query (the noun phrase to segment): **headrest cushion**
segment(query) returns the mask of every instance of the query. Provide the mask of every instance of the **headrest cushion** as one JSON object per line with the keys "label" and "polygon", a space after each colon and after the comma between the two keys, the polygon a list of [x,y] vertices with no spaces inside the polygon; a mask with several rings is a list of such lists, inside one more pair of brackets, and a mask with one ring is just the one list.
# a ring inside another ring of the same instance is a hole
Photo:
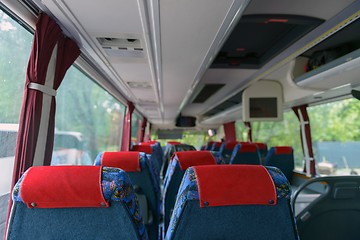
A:
{"label": "headrest cushion", "polygon": [[102,168],[99,166],[42,166],[40,167],[33,167],[28,170],[20,186],[20,194],[24,203],[30,208],[61,208],[84,207],[108,207],[109,205],[105,200],[102,192],[101,181],[101,174]]}
{"label": "headrest cushion", "polygon": [[197,166],[193,167],[195,172],[198,185],[200,206],[201,207],[227,206],[232,205],[252,205],[256,204],[261,205],[276,205],[277,201],[276,189],[272,178],[264,166],[244,165],[217,165],[215,166]]}
{"label": "headrest cushion", "polygon": [[262,150],[267,149],[267,145],[264,143],[255,143],[253,144],[257,145],[258,148]]}
{"label": "headrest cushion", "polygon": [[277,146],[279,147],[274,147],[275,149],[275,154],[292,154],[293,152],[293,151],[292,147],[286,146]]}
{"label": "headrest cushion", "polygon": [[132,147],[132,151],[145,152],[147,154],[152,154],[153,152],[151,145],[135,145]]}
{"label": "headrest cushion", "polygon": [[257,150],[257,146],[255,144],[249,143],[244,143],[240,145],[240,150],[238,151],[243,152],[256,152]]}
{"label": "headrest cushion", "polygon": [[225,148],[231,150],[233,150],[237,144],[240,144],[237,142],[228,142],[227,144],[226,142]]}
{"label": "headrest cushion", "polygon": [[126,172],[139,172],[141,171],[140,162],[140,152],[130,151],[131,152],[127,152],[123,151],[125,152],[104,152],[102,156],[101,163],[102,166],[121,168],[122,169]]}
{"label": "headrest cushion", "polygon": [[216,160],[212,154],[208,151],[185,151],[181,152],[175,152],[175,156],[176,156],[179,162],[180,168],[181,170],[185,171],[188,167],[202,165],[216,165]]}

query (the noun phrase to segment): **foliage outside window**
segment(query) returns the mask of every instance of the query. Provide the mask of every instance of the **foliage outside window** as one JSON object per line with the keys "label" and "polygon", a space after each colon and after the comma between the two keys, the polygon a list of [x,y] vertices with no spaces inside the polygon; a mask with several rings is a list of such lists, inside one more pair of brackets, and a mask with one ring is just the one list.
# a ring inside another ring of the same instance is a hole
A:
{"label": "foliage outside window", "polygon": [[355,99],[347,99],[339,101],[311,107],[308,108],[308,112],[311,124],[312,137],[314,154],[317,164],[317,173],[327,175],[331,174],[339,175],[360,174],[360,163],[359,159],[360,153],[360,102]]}
{"label": "foliage outside window", "polygon": [[32,44],[33,36],[15,21],[2,11],[0,10],[0,91],[0,178],[0,195],[9,192],[11,183],[15,154],[16,142],[20,112],[22,103],[24,86],[27,66]]}
{"label": "foliage outside window", "polygon": [[95,83],[87,76],[74,67],[70,67],[58,91],[56,99],[57,103],[56,114],[54,151],[52,162],[53,165],[65,164],[86,165],[92,165],[97,154],[103,151],[119,151],[120,145],[125,107],[111,95]]}
{"label": "foliage outside window", "polygon": [[[289,112],[284,112],[284,117],[283,121],[275,122],[252,122],[252,134],[253,142],[262,142],[267,144],[269,149],[274,146],[291,146],[294,150],[295,166],[298,170],[303,171],[303,158],[304,158],[301,145],[300,130],[299,122],[296,116],[292,111],[287,111]],[[242,121],[237,121],[236,123],[237,141],[247,141],[247,129]]]}
{"label": "foliage outside window", "polygon": [[187,144],[194,146],[197,150],[200,150],[201,146],[205,145],[208,142],[209,138],[209,137],[206,132],[202,131],[183,131],[182,136],[182,138],[178,139],[158,139],[158,136],[154,132],[151,137],[151,138],[160,142],[161,146],[166,146],[167,142],[170,141],[177,141],[182,143]]}
{"label": "foliage outside window", "polygon": [[137,143],[138,141],[138,134],[142,119],[140,116],[134,113],[132,115],[131,135],[131,142],[133,143]]}

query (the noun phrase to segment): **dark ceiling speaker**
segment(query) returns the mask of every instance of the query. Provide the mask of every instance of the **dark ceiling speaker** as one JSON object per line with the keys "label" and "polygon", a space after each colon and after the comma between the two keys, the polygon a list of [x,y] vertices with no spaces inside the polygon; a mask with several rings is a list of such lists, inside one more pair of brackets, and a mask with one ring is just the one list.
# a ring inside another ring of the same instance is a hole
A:
{"label": "dark ceiling speaker", "polygon": [[178,116],[176,119],[176,127],[195,127],[196,125],[196,119],[195,117],[187,116]]}

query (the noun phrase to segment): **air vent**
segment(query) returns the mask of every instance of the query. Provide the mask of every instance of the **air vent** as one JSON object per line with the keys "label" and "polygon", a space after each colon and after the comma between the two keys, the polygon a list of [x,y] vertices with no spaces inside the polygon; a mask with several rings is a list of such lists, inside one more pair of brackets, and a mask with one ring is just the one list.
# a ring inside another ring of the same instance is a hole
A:
{"label": "air vent", "polygon": [[152,87],[151,83],[145,82],[127,82],[128,86],[131,88],[141,88],[145,89],[152,88]]}
{"label": "air vent", "polygon": [[107,55],[111,57],[128,57],[143,58],[144,56],[144,50],[141,44],[141,43],[140,39],[132,38],[120,38],[102,37],[97,38],[97,39],[100,44]]}
{"label": "air vent", "polygon": [[237,105],[241,104],[242,100],[242,92],[240,92],[238,93],[232,97],[221,103],[217,105],[213,108],[205,113],[204,116],[210,117],[224,111],[229,109]]}
{"label": "air vent", "polygon": [[206,84],[198,94],[195,98],[192,103],[203,103],[214,94],[224,86],[226,85],[224,84]]}

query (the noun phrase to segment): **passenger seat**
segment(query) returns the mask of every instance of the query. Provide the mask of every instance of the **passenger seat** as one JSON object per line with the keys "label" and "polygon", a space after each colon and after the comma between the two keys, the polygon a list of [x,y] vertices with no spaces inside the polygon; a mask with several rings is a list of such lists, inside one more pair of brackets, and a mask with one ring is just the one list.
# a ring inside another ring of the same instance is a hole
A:
{"label": "passenger seat", "polygon": [[213,165],[211,166],[197,166],[188,168],[183,178],[177,197],[176,203],[166,235],[165,240],[181,240],[215,239],[230,240],[238,239],[253,240],[276,240],[280,239],[297,240],[298,236],[290,203],[291,190],[288,182],[283,174],[277,168],[251,165]]}
{"label": "passenger seat", "polygon": [[92,239],[126,239],[130,240],[139,239],[144,240],[148,238],[135,192],[128,176],[123,170],[116,168],[93,166],[43,166],[29,168],[14,187],[12,195],[13,202],[7,234],[7,240],[42,239],[75,239],[79,240]]}
{"label": "passenger seat", "polygon": [[160,215],[160,187],[158,179],[155,174],[151,165],[152,163],[143,152],[127,152],[103,152],[98,155],[95,161],[95,165],[101,166],[122,168],[128,175],[134,187],[135,192],[138,198],[141,210],[143,214],[144,222],[146,225],[148,234],[150,239],[158,239]]}

